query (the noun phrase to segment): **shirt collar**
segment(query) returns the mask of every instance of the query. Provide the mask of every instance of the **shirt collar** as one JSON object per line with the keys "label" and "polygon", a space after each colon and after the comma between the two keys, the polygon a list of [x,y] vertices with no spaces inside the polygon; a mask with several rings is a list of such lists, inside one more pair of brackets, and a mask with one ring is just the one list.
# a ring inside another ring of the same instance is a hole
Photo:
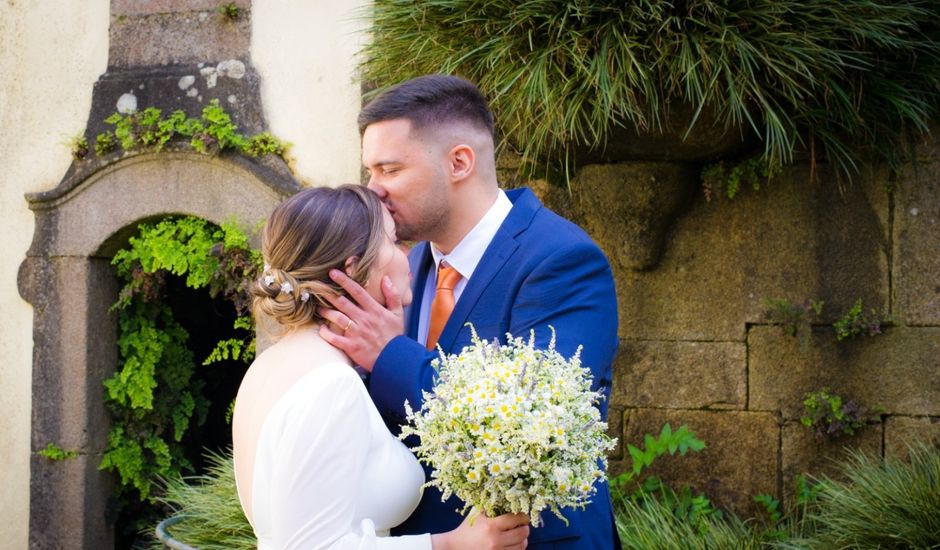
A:
{"label": "shirt collar", "polygon": [[469,279],[472,275],[493,238],[512,208],[513,204],[502,189],[499,189],[496,200],[487,212],[476,225],[472,228],[449,254],[445,255],[432,244],[430,246],[436,269],[444,261],[459,272],[464,279]]}

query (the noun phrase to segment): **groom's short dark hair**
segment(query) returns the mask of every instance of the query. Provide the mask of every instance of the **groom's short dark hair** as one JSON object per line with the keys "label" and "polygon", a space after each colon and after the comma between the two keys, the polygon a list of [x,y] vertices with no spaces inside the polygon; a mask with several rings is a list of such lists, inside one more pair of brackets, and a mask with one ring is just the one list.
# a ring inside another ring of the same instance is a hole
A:
{"label": "groom's short dark hair", "polygon": [[485,98],[476,85],[462,78],[450,75],[434,74],[419,77],[402,82],[384,91],[362,109],[358,117],[359,132],[361,136],[369,125],[387,120],[406,119],[411,122],[413,131],[420,131],[428,127],[455,122],[469,123],[495,138],[494,120]]}

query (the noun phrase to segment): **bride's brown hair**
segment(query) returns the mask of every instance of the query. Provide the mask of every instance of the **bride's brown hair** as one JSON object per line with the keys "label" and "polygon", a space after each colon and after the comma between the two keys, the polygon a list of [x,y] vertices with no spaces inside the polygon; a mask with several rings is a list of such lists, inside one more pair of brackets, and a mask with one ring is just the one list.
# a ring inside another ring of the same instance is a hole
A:
{"label": "bride's brown hair", "polygon": [[[270,317],[285,327],[293,327],[312,322],[323,322],[323,318],[317,314],[317,306],[331,307],[325,296],[346,294],[342,288],[329,278],[330,269],[343,270],[357,283],[364,286],[385,238],[383,206],[375,194],[363,186],[349,184],[334,188],[320,187],[301,191],[280,204],[269,217],[263,233],[262,252],[266,267],[251,289],[253,311]],[[351,265],[347,266],[348,258],[353,258]]]}

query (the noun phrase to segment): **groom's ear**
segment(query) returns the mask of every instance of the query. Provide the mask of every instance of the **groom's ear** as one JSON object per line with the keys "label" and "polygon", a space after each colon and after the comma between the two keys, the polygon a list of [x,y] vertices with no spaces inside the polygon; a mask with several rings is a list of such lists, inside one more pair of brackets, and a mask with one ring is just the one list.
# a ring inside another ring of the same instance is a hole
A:
{"label": "groom's ear", "polygon": [[448,156],[450,175],[453,180],[463,180],[470,176],[473,172],[475,167],[476,157],[475,152],[471,146],[467,144],[458,144],[449,151]]}

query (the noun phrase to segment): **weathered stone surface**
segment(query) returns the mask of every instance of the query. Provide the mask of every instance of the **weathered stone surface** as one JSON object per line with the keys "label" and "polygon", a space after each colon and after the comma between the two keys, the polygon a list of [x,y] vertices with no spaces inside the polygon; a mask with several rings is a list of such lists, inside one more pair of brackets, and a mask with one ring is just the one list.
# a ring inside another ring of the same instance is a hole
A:
{"label": "weathered stone surface", "polygon": [[666,232],[681,211],[688,205],[697,186],[698,174],[694,167],[677,163],[655,162],[634,162],[629,163],[602,165],[589,165],[579,170],[572,182],[571,186],[584,227],[595,239],[607,244],[607,252],[611,260],[624,270],[646,270],[655,267],[661,257]]}
{"label": "weathered stone surface", "polygon": [[[248,135],[259,133],[266,128],[260,106],[260,78],[251,64],[245,63],[245,72],[227,73],[223,76],[202,75],[198,64],[186,64],[156,69],[136,70],[127,70],[105,73],[96,83],[85,136],[90,144],[94,144],[98,134],[115,130],[113,125],[105,123],[106,119],[118,110],[118,101],[132,94],[138,110],[154,107],[161,109],[165,116],[176,110],[182,110],[190,117],[198,118],[205,107],[213,100],[217,100],[229,115],[240,133]],[[214,60],[203,68],[217,68],[225,60]]]}
{"label": "weathered stone surface", "polygon": [[893,280],[895,313],[908,325],[940,325],[940,203],[937,199],[940,194],[940,162],[936,161],[906,168],[896,193],[894,227],[894,267]]}
{"label": "weathered stone surface", "polygon": [[624,409],[617,407],[610,407],[608,413],[608,428],[607,432],[610,437],[617,438],[616,448],[612,449],[608,456],[610,460],[618,460],[623,458],[623,429]]}
{"label": "weathered stone surface", "polygon": [[781,443],[782,471],[782,500],[786,501],[793,498],[797,476],[804,475],[820,476],[825,475],[838,477],[841,461],[845,459],[849,450],[857,450],[873,456],[882,456],[882,424],[878,423],[866,426],[852,435],[845,435],[832,439],[818,440],[811,429],[795,421],[788,421],[783,425]]}
{"label": "weathered stone surface", "polygon": [[[29,548],[33,550],[59,550],[64,548],[102,549],[114,547],[113,535],[115,527],[106,520],[107,496],[112,493],[113,481],[110,475],[97,469],[102,455],[81,455],[60,461],[53,461],[34,453],[31,458]],[[74,505],[78,509],[70,509],[68,505]]]}
{"label": "weathered stone surface", "polygon": [[[622,237],[606,232],[589,232],[611,259],[618,288],[621,337],[635,339],[744,341],[746,324],[763,322],[764,298],[787,298],[801,303],[806,297],[824,300],[829,322],[861,297],[866,305],[884,310],[888,308],[888,200],[883,173],[868,174],[842,195],[828,169],[819,166],[821,182],[811,182],[808,165],[794,166],[758,191],[745,189],[733,200],[717,197],[710,202],[698,197],[667,234],[663,257],[657,268],[643,273],[617,267],[626,263],[616,259],[622,249]],[[623,206],[612,196],[609,206],[598,202],[596,219],[616,218]]]}
{"label": "weathered stone surface", "polygon": [[928,134],[922,135],[917,139],[914,154],[919,161],[931,161],[940,160],[940,141],[936,138],[940,133],[940,125],[934,123],[931,126]]}
{"label": "weathered stone surface", "polygon": [[[688,103],[671,103],[663,114],[662,124],[658,130],[638,128],[626,120],[623,126],[612,127],[606,145],[591,150],[574,146],[576,161],[579,165],[594,163],[599,164],[634,160],[705,161],[724,156],[730,156],[754,143],[756,139],[749,126],[728,127],[716,121],[715,113],[707,110],[697,113],[694,106]],[[690,131],[689,124],[697,116],[695,126]]]}
{"label": "weathered stone surface", "polygon": [[884,457],[895,457],[906,458],[908,454],[908,446],[919,441],[929,444],[940,444],[940,417],[924,417],[890,416],[885,420],[884,433]]}
{"label": "weathered stone surface", "polygon": [[113,16],[110,29],[109,69],[208,62],[216,62],[228,59],[248,59],[251,27],[250,11],[246,10],[237,20],[232,21],[222,17],[213,9],[209,11],[195,12],[157,13],[145,15]]}
{"label": "weathered stone surface", "polygon": [[[627,410],[624,428],[624,443],[642,447],[644,433],[659,434],[664,424],[669,423],[675,429],[685,423],[708,447],[699,453],[689,453],[684,456],[665,456],[657,460],[648,472],[659,476],[675,488],[689,486],[704,493],[717,505],[747,515],[758,512],[753,500],[754,494],[777,494],[776,478],[778,469],[779,426],[776,416],[768,413],[749,412],[686,411],[643,409]],[[629,467],[629,460],[611,462],[611,473],[615,475]]]}
{"label": "weathered stone surface", "polygon": [[178,214],[196,215],[218,224],[234,219],[249,228],[265,217],[284,197],[279,191],[239,164],[219,158],[196,154],[165,152],[133,156],[105,167],[77,185],[62,192],[53,191],[30,196],[31,208],[37,211],[37,227],[30,255],[60,255],[85,256],[106,255],[109,240],[124,228],[159,215]]}
{"label": "weathered stone surface", "polygon": [[[111,0],[111,14],[116,16],[125,15],[137,15],[194,11],[216,11],[222,3],[218,0]],[[225,0],[225,4],[233,4],[241,10],[249,9],[251,5],[250,0]]]}
{"label": "weathered stone surface", "polygon": [[90,453],[104,452],[110,420],[104,404],[103,380],[114,371],[117,361],[114,314],[108,314],[108,308],[117,299],[117,285],[107,261],[72,257],[59,257],[47,261],[38,269],[37,278],[46,295],[33,304],[37,312],[34,320],[36,332],[50,336],[34,348],[32,429],[32,448],[41,449],[51,442],[66,449]]}
{"label": "weathered stone surface", "polygon": [[744,343],[724,342],[680,342],[623,340],[614,365],[612,404],[630,407],[660,407],[686,409],[709,408],[728,409],[745,409],[747,397],[747,380],[746,349]]}
{"label": "weathered stone surface", "polygon": [[826,387],[866,408],[882,407],[887,414],[918,415],[940,415],[940,332],[940,328],[918,328],[890,327],[881,335],[837,342],[831,329],[818,328],[813,332],[811,345],[802,350],[795,338],[782,335],[774,327],[753,327],[748,334],[749,366],[749,410],[781,411],[786,419],[795,419],[802,415],[803,394]]}

